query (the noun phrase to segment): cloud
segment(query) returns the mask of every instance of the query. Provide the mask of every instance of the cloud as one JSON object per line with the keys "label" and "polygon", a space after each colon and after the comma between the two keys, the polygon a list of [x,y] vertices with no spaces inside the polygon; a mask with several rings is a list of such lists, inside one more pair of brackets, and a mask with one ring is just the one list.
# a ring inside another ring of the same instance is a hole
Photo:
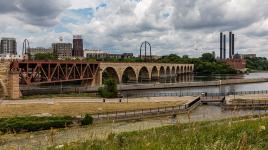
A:
{"label": "cloud", "polygon": [[258,0],[158,0],[67,0],[10,0],[9,4],[4,0],[0,0],[0,30],[3,36],[15,36],[19,39],[30,38],[34,46],[50,46],[52,41],[56,41],[59,36],[63,36],[67,41],[71,42],[72,34],[81,34],[84,38],[86,48],[92,48],[105,49],[117,52],[132,52],[137,54],[141,42],[148,41],[152,44],[154,54],[161,55],[172,53],[185,54],[196,56],[200,55],[202,52],[219,51],[219,32],[233,30],[236,35],[236,49],[244,53],[257,51],[261,56],[263,54],[268,56],[267,50],[268,46],[267,42],[268,34],[268,1]]}
{"label": "cloud", "polygon": [[173,2],[176,8],[173,17],[173,22],[176,28],[181,29],[181,28],[186,29],[201,29],[199,28],[216,29],[231,30],[240,28],[245,27],[264,17],[266,17],[268,13],[267,9],[268,3],[260,0],[177,0]]}
{"label": "cloud", "polygon": [[45,0],[47,1],[39,0],[9,0],[8,2],[5,0],[0,0],[0,13],[13,16],[15,18],[27,24],[29,24],[39,26],[52,26],[58,23],[58,17],[62,11],[63,11],[70,5],[64,0]]}

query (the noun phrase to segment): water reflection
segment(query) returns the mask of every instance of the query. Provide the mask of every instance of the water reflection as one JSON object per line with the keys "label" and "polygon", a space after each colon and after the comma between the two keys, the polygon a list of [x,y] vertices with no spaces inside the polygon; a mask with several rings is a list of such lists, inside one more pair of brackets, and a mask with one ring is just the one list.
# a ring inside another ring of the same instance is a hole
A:
{"label": "water reflection", "polygon": [[217,80],[234,79],[246,79],[263,78],[268,78],[268,72],[259,72],[255,73],[246,74],[234,75],[206,75],[208,76],[204,75],[195,75],[194,77],[194,81],[213,81]]}
{"label": "water reflection", "polygon": [[[203,75],[185,74],[181,74],[177,76],[175,75],[160,75],[160,77],[158,78],[152,78],[151,80],[147,80],[141,83],[143,83],[143,84],[154,83],[158,82],[161,83],[178,83],[191,82],[210,81],[222,80],[231,79],[245,79],[264,78],[268,78],[268,72],[261,72],[259,73],[242,74],[238,75]],[[138,82],[140,83],[142,82]]]}

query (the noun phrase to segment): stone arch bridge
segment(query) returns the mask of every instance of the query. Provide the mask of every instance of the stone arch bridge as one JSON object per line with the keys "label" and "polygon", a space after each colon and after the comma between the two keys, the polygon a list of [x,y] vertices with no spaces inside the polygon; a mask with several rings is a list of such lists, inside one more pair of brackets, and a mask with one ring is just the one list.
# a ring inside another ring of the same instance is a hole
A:
{"label": "stone arch bridge", "polygon": [[192,64],[179,64],[159,63],[100,63],[99,66],[99,70],[96,77],[96,84],[99,85],[103,84],[103,81],[106,76],[111,77],[115,79],[116,79],[117,83],[121,84],[122,83],[140,83],[153,81],[158,82],[176,82],[178,76],[180,76],[184,74],[188,74],[193,73],[194,69],[194,65]]}
{"label": "stone arch bridge", "polygon": [[73,61],[46,61],[24,60],[20,61],[16,60],[14,61],[5,61],[0,64],[0,96],[8,96],[14,99],[19,98],[21,94],[20,91],[21,87],[30,87],[35,85],[48,84],[60,84],[64,82],[79,82],[83,85],[88,85],[93,86],[98,85],[102,85],[105,77],[110,77],[115,78],[118,84],[127,83],[138,83],[151,82],[151,81],[168,83],[169,82],[176,82],[177,77],[184,76],[184,74],[188,74],[193,73],[194,68],[194,64],[179,64],[157,63],[121,63],[99,62]]}

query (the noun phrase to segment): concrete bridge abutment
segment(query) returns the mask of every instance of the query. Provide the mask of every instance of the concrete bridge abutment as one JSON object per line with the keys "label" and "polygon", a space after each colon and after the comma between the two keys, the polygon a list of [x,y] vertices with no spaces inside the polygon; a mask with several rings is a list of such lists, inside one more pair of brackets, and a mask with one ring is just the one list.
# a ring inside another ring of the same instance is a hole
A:
{"label": "concrete bridge abutment", "polygon": [[5,97],[11,99],[19,99],[21,95],[19,81],[19,71],[11,71],[10,68],[10,61],[1,61],[0,64],[0,99],[1,97],[3,98]]}

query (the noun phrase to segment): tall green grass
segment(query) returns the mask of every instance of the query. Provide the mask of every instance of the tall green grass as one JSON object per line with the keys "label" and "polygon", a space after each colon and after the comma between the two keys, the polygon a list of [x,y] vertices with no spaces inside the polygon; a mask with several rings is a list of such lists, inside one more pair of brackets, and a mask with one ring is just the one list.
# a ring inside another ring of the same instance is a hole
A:
{"label": "tall green grass", "polygon": [[137,150],[145,150],[149,149],[164,150],[211,150],[246,150],[261,149],[265,150],[268,149],[268,119],[259,119],[255,120],[250,120],[244,121],[238,120],[234,121],[230,120],[226,120],[217,122],[204,122],[196,123],[180,124],[164,127],[142,131],[129,132],[125,133],[117,134],[110,134],[107,140],[94,140],[85,142],[77,143],[66,144],[63,149],[70,150],[84,150],[88,149],[107,150],[105,149],[114,150],[124,149]]}

